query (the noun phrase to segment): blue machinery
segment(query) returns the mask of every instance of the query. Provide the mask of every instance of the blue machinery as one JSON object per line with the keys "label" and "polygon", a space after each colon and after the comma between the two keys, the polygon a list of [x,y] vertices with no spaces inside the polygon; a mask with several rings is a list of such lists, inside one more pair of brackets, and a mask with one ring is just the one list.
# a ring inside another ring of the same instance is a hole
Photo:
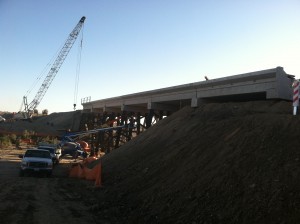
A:
{"label": "blue machinery", "polygon": [[[60,145],[62,146],[68,142],[73,142],[84,141],[90,144],[90,149],[92,156],[96,152],[101,151],[107,153],[109,153],[111,149],[117,148],[123,143],[131,140],[132,131],[136,127],[128,125],[120,125],[122,126],[105,127],[82,131],[76,132],[68,132],[62,137]],[[82,150],[79,146],[71,150],[76,151],[80,154],[82,154]],[[72,154],[72,152],[66,152],[62,154]],[[125,137],[125,141],[120,139]]]}
{"label": "blue machinery", "polygon": [[112,150],[117,148],[129,141],[154,124],[166,116],[164,113],[156,113],[152,109],[146,113],[139,113],[127,112],[123,111],[122,113],[110,113],[106,112],[102,113],[82,113],[81,115],[80,122],[76,125],[73,126],[73,130],[79,130],[75,132],[68,132],[63,135],[61,139],[61,145],[67,142],[76,142],[83,141],[88,143],[90,148],[91,154],[98,151],[108,153]]}

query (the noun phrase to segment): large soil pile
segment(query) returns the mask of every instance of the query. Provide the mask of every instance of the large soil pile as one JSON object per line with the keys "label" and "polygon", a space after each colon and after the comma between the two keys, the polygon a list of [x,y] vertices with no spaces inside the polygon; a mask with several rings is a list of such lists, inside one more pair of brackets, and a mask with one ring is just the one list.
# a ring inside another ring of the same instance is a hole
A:
{"label": "large soil pile", "polygon": [[103,174],[103,187],[92,195],[98,198],[98,212],[102,219],[106,218],[111,223],[283,223],[300,223],[300,141],[299,137],[300,129],[300,116],[292,116],[292,106],[290,102],[276,101],[261,101],[259,102],[205,104],[196,109],[187,107],[166,118],[131,141],[102,158]]}

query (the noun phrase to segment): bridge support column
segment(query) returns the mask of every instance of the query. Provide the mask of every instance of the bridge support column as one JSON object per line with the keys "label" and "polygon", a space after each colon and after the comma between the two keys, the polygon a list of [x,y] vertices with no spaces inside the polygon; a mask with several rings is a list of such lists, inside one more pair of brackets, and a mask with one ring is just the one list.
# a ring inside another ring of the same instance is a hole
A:
{"label": "bridge support column", "polygon": [[195,108],[199,106],[200,104],[209,102],[210,101],[206,99],[193,97],[191,100],[191,107]]}
{"label": "bridge support column", "polygon": [[141,114],[139,111],[136,116],[136,121],[137,135],[139,135],[141,131],[141,120],[140,122],[141,118]]}
{"label": "bridge support column", "polygon": [[152,123],[152,119],[154,115],[154,111],[155,110],[151,109],[150,108],[149,113],[147,113],[145,117],[146,121],[146,127],[147,129],[151,127]]}

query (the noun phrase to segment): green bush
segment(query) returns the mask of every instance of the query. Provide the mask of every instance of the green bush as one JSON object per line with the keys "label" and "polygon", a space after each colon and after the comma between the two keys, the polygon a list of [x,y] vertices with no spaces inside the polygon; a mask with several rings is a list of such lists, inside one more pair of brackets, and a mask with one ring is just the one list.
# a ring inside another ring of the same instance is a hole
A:
{"label": "green bush", "polygon": [[1,148],[9,146],[11,146],[11,141],[8,135],[1,135],[0,138],[0,146]]}
{"label": "green bush", "polygon": [[10,139],[12,144],[15,144],[17,139],[17,136],[15,134],[11,134],[9,137]]}
{"label": "green bush", "polygon": [[31,139],[35,145],[38,142],[46,142],[50,144],[58,144],[59,142],[56,137],[50,136],[43,137],[35,135],[35,132],[25,130],[21,136],[16,136],[15,134],[5,135],[0,135],[0,148],[4,148],[9,146],[16,145],[16,148],[19,148],[21,139]]}

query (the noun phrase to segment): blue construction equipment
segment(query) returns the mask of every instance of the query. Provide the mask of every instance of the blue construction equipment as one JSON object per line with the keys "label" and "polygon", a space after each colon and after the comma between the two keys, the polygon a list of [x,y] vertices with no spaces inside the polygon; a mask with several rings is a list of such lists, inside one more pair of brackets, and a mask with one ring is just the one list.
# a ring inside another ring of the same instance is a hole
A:
{"label": "blue construction equipment", "polygon": [[62,156],[67,155],[67,154],[73,156],[73,158],[77,158],[79,156],[86,158],[88,155],[81,147],[79,143],[76,142],[81,138],[85,136],[87,136],[87,137],[92,134],[97,134],[101,132],[111,131],[116,130],[124,129],[125,128],[130,129],[135,128],[128,125],[123,125],[121,126],[109,127],[89,130],[77,132],[68,132],[62,136],[59,146],[62,148]]}

